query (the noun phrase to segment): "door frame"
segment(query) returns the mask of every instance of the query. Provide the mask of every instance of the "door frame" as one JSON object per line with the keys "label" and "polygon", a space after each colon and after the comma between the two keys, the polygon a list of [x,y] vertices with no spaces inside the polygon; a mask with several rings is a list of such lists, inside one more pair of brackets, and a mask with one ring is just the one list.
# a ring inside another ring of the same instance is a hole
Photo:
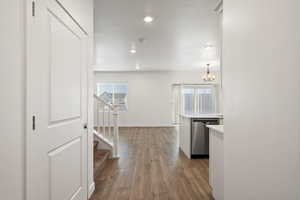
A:
{"label": "door frame", "polygon": [[[25,88],[25,93],[24,97],[25,101],[25,111],[24,115],[25,119],[24,142],[25,146],[24,150],[24,165],[25,167],[24,172],[25,184],[24,188],[25,194],[25,199],[30,200],[30,189],[32,169],[30,161],[31,156],[30,149],[32,145],[32,140],[31,136],[32,132],[32,117],[30,113],[31,107],[29,99],[30,99],[30,92],[31,88],[30,77],[30,63],[34,55],[31,55],[32,51],[30,44],[32,41],[30,36],[33,34],[33,23],[32,25],[33,17],[33,2],[36,2],[38,0],[27,0],[24,6],[25,12],[24,16],[25,20],[25,41],[24,56]],[[93,163],[89,163],[89,158],[94,156],[90,154],[89,148],[92,148],[93,140],[93,120],[92,116],[93,110],[93,106],[89,104],[94,101],[92,97],[90,97],[93,93],[93,70],[90,65],[89,58],[90,54],[88,41],[89,41],[88,34],[72,16],[63,5],[56,0],[52,0],[68,15],[75,23],[86,37],[85,41],[86,51],[85,55],[86,69],[86,74],[85,74],[87,83],[86,84],[86,105],[86,116],[88,124],[87,134],[87,138],[86,143],[87,143],[86,160],[85,164],[87,168],[86,173],[86,183],[87,199],[89,199],[91,194],[94,192],[94,180],[92,185],[93,187],[91,192],[91,186],[89,183],[89,174],[94,172],[90,172],[90,167],[93,167]]]}

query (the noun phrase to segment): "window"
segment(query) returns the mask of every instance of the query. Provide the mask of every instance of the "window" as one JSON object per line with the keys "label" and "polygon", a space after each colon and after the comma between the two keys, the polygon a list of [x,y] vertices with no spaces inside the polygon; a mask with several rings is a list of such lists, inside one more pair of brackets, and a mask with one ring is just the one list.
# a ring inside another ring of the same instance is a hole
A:
{"label": "window", "polygon": [[185,88],[183,89],[184,105],[184,110],[185,114],[186,114],[190,115],[195,113],[195,89],[193,88]]}
{"label": "window", "polygon": [[128,108],[127,102],[128,90],[128,84],[126,83],[97,83],[96,94],[100,97],[107,102],[118,106],[119,110],[124,111],[126,111]]}
{"label": "window", "polygon": [[183,101],[183,108],[184,114],[190,115],[197,114],[209,114],[216,113],[217,110],[216,89],[214,86],[208,86],[205,85],[201,86],[185,86],[182,91]]}

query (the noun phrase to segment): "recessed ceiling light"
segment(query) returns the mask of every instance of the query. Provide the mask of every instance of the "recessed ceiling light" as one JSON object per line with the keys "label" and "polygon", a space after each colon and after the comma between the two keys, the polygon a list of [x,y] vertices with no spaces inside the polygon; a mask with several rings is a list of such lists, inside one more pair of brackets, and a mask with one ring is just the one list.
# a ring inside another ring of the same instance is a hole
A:
{"label": "recessed ceiling light", "polygon": [[138,64],[136,64],[136,70],[140,70],[140,65]]}
{"label": "recessed ceiling light", "polygon": [[130,52],[130,53],[135,54],[136,52],[136,50],[135,49],[131,49]]}
{"label": "recessed ceiling light", "polygon": [[145,18],[144,16],[144,22],[147,23],[151,23],[154,19],[154,18],[150,16],[146,16]]}

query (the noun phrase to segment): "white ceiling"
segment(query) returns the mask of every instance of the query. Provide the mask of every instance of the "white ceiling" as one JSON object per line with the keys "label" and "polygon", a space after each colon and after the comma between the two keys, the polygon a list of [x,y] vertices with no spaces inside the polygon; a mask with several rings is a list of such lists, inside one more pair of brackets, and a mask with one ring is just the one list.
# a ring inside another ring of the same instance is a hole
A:
{"label": "white ceiling", "polygon": [[[136,64],[140,64],[140,70],[150,71],[153,70],[187,70],[200,69],[206,62],[217,63],[216,48],[207,49],[203,47],[208,43],[216,47],[218,46],[218,17],[214,10],[218,0],[95,0],[95,57],[96,61],[95,70],[112,71],[128,71],[135,70]],[[151,24],[145,24],[143,19],[147,14],[155,18]],[[129,52],[133,43],[135,43],[137,54],[132,54]],[[142,43],[138,42],[140,37],[146,40]]]}

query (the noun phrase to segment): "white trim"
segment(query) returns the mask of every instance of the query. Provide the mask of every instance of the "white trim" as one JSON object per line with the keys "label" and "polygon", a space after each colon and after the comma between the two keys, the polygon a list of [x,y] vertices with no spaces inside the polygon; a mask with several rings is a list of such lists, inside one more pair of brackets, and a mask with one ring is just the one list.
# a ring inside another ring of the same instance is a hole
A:
{"label": "white trim", "polygon": [[32,169],[30,159],[31,161],[31,153],[30,149],[32,142],[31,136],[32,132],[31,127],[32,120],[30,115],[27,113],[31,113],[32,108],[30,102],[31,91],[30,82],[30,64],[31,56],[30,52],[32,52],[31,45],[29,45],[31,41],[31,37],[33,29],[32,27],[33,21],[31,14],[32,10],[31,11],[32,2],[30,1],[26,1],[23,6],[24,6],[25,28],[24,33],[25,31],[24,38],[24,49],[25,53],[24,57],[25,65],[25,176],[25,184],[24,188],[25,192],[25,199],[29,200],[30,198],[31,200],[31,175]]}
{"label": "white trim", "polygon": [[88,199],[91,198],[91,197],[95,190],[95,182],[91,183],[93,184],[90,184],[88,191]]}
{"label": "white trim", "polygon": [[33,26],[34,26],[33,22],[33,18],[31,14],[32,2],[33,1],[26,1],[25,7],[26,11],[25,17],[26,21],[26,25],[25,42],[25,63],[26,61],[25,68],[26,77],[25,80],[26,88],[25,95],[26,93],[25,100],[26,104],[25,113],[25,118],[26,122],[25,127],[26,127],[25,146],[26,150],[25,155],[25,195],[27,200],[31,199],[32,184],[32,180],[31,178],[34,171],[32,168],[31,163],[32,155],[31,151],[32,141],[32,136],[33,132],[31,127],[32,121],[33,108],[31,104],[32,84],[34,84],[30,81],[32,81],[31,76],[30,78],[32,68],[31,67],[31,63],[33,59],[33,54],[32,56],[33,48],[32,50],[33,38],[32,39],[33,31]]}

